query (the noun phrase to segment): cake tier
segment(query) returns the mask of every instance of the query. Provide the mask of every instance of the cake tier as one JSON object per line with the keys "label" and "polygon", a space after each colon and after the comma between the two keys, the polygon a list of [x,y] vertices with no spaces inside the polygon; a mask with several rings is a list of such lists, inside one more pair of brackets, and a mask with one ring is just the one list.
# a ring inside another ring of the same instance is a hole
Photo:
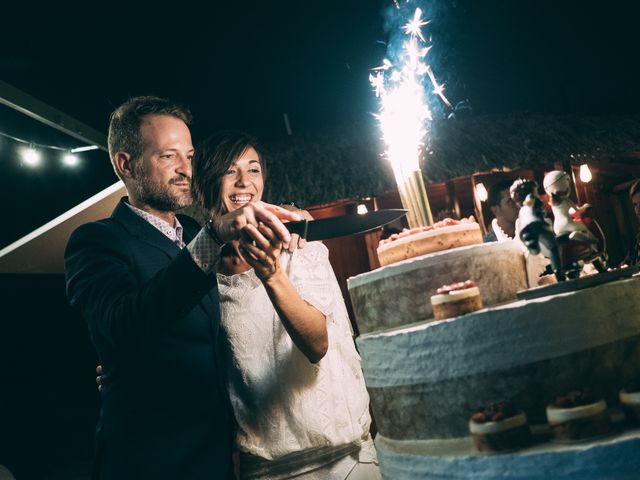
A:
{"label": "cake tier", "polygon": [[361,333],[365,333],[409,324],[430,319],[433,315],[430,297],[443,285],[468,279],[473,279],[480,290],[484,306],[489,306],[508,301],[515,300],[517,291],[527,288],[527,281],[524,258],[520,245],[514,241],[506,241],[469,246],[422,256],[407,260],[350,278],[347,283],[358,326]]}
{"label": "cake tier", "polygon": [[[428,322],[382,332],[361,335],[357,340],[374,414],[380,434],[392,439],[429,439],[462,437],[468,434],[467,419],[478,406],[509,400],[524,410],[531,424],[546,424],[545,407],[560,393],[589,386],[610,405],[617,404],[619,389],[640,374],[640,276],[587,289],[493,307],[448,320]],[[384,297],[392,302],[403,293],[387,293]]]}
{"label": "cake tier", "polygon": [[466,223],[457,225],[449,226],[409,235],[380,245],[377,250],[378,258],[381,265],[385,266],[400,261],[427,254],[475,244],[479,244],[483,242],[481,230],[477,223]]}
{"label": "cake tier", "polygon": [[569,480],[636,479],[640,470],[640,430],[631,430],[618,435],[580,444],[561,444],[550,442],[539,443],[515,452],[496,454],[485,454],[476,451],[470,438],[440,441],[398,441],[389,439],[379,434],[376,438],[376,445],[383,477],[396,480],[422,479],[439,480],[492,480],[496,479],[531,480]]}

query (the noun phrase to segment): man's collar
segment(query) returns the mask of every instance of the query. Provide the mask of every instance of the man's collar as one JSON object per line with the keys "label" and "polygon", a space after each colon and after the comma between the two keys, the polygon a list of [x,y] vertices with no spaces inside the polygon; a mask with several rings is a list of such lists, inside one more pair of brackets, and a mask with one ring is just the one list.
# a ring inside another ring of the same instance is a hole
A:
{"label": "man's collar", "polygon": [[148,212],[134,206],[125,200],[125,204],[130,208],[132,212],[143,219],[162,233],[173,242],[177,244],[182,248],[184,246],[183,235],[183,228],[176,216],[174,216],[174,225],[172,225],[161,218]]}

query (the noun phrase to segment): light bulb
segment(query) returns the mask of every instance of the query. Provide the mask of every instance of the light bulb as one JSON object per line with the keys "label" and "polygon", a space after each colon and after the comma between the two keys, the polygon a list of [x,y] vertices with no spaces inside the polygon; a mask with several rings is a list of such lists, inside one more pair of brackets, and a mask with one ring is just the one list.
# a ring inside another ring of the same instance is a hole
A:
{"label": "light bulb", "polygon": [[70,153],[65,155],[64,154],[63,161],[64,165],[72,167],[72,166],[76,166],[79,162],[79,158],[75,155],[74,155]]}
{"label": "light bulb", "polygon": [[579,177],[581,181],[585,183],[589,183],[592,179],[592,174],[587,164],[584,164],[580,165],[579,173]]}
{"label": "light bulb", "polygon": [[483,183],[477,183],[475,187],[477,197],[481,202],[485,202],[488,198],[488,193]]}
{"label": "light bulb", "polygon": [[22,150],[22,156],[25,164],[29,166],[35,167],[35,166],[39,165],[41,156],[39,152],[33,147],[29,147]]}

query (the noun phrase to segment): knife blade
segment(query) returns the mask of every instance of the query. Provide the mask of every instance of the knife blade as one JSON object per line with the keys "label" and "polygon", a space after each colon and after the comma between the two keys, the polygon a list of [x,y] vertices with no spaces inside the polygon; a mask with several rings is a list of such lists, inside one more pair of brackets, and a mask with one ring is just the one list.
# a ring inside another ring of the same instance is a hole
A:
{"label": "knife blade", "polygon": [[381,227],[405,215],[407,211],[403,209],[384,209],[364,214],[355,214],[311,220],[305,220],[294,222],[289,222],[284,224],[290,233],[298,234],[302,238],[308,241],[314,241],[327,239],[349,235],[363,233]]}

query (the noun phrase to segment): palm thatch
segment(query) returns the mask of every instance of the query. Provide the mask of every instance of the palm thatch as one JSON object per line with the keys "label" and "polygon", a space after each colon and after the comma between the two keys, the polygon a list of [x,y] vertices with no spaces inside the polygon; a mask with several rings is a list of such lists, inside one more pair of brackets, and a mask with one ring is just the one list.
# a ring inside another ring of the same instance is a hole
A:
{"label": "palm thatch", "polygon": [[[640,151],[640,116],[554,116],[522,113],[506,115],[485,115],[434,121],[430,135],[430,144],[421,163],[424,176],[428,182],[437,182],[482,171],[505,168],[513,169],[539,167],[570,160],[577,155],[602,159],[628,152]],[[343,198],[356,198],[380,194],[394,186],[391,169],[381,155],[383,149],[375,122],[313,136],[290,137],[270,143],[268,200],[275,202],[295,201],[304,205],[323,203]]]}
{"label": "palm thatch", "polygon": [[469,175],[474,172],[506,167],[511,169],[540,167],[570,160],[577,157],[606,159],[628,152],[640,151],[640,116],[619,116],[597,117],[513,114],[502,116],[489,116],[469,117],[462,120],[437,122],[433,130],[431,152],[425,166],[425,176],[432,181],[441,181],[453,177]]}
{"label": "palm thatch", "polygon": [[[430,135],[430,144],[421,163],[426,182],[438,182],[492,169],[545,167],[557,162],[570,161],[572,155],[580,155],[589,158],[607,159],[623,153],[640,151],[640,115],[603,117],[555,116],[522,113],[506,115],[483,115],[434,121]],[[274,203],[295,202],[304,206],[319,204],[346,198],[360,198],[378,195],[395,187],[391,168],[382,156],[383,147],[375,120],[314,135],[299,135],[266,142],[268,169],[266,200]]]}

